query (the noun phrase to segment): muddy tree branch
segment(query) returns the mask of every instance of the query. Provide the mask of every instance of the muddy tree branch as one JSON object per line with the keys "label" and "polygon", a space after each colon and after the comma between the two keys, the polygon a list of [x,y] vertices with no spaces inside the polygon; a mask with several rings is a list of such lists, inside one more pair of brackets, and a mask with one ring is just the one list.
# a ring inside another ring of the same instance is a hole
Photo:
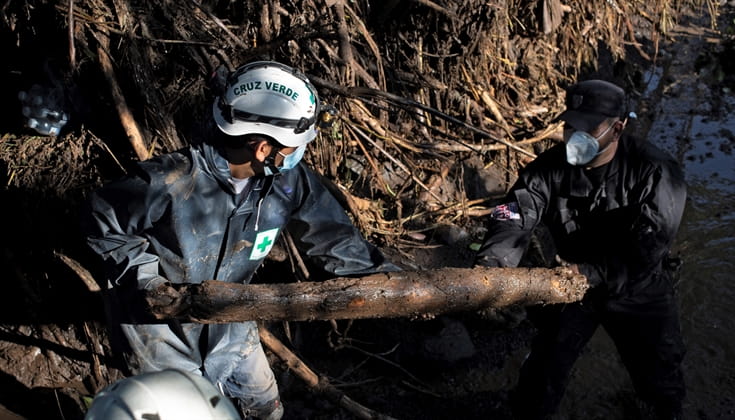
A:
{"label": "muddy tree branch", "polygon": [[285,320],[300,321],[309,320],[420,317],[429,317],[443,313],[505,307],[512,305],[528,305],[572,302],[581,299],[588,286],[586,278],[565,268],[548,269],[542,268],[446,268],[424,271],[408,271],[376,274],[358,278],[338,278],[322,282],[307,282],[283,284],[237,284],[210,280],[200,284],[185,284],[169,285],[147,293],[146,298],[152,313],[158,319],[175,318],[202,323],[220,323],[250,320]]}

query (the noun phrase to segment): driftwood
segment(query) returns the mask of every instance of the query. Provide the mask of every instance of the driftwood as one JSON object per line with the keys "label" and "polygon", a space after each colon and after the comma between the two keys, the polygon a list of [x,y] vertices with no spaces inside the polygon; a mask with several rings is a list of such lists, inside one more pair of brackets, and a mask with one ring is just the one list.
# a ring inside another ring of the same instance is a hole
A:
{"label": "driftwood", "polygon": [[424,271],[407,271],[375,274],[359,278],[339,278],[321,282],[307,282],[283,284],[237,284],[211,280],[198,284],[182,284],[170,285],[148,292],[146,298],[152,314],[159,319],[175,318],[202,323],[219,323],[249,320],[288,320],[297,321],[312,320],[417,317],[429,317],[444,313],[506,307],[512,305],[525,305],[563,303],[580,300],[588,287],[586,278],[566,268],[478,268],[446,268]]}

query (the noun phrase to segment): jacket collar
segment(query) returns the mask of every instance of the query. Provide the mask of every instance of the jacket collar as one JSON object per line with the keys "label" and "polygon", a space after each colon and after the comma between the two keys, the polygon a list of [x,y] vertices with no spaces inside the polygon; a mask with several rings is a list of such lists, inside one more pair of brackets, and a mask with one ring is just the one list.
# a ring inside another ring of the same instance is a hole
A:
{"label": "jacket collar", "polygon": [[[206,171],[214,177],[223,188],[234,194],[235,192],[234,188],[229,181],[232,177],[229,164],[225,156],[224,150],[208,143],[202,143],[197,146],[204,158],[206,166]],[[254,176],[253,180],[252,189],[261,189],[267,177],[259,176]]]}

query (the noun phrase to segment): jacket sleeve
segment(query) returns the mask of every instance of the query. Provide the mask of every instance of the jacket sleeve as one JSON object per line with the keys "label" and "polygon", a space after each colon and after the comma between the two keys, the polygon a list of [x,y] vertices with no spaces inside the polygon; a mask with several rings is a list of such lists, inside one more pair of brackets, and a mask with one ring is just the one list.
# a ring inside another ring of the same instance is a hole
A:
{"label": "jacket sleeve", "polygon": [[151,186],[149,178],[142,176],[132,176],[112,183],[96,191],[90,196],[82,221],[87,243],[95,253],[103,258],[107,271],[108,287],[122,286],[146,289],[153,288],[167,280],[159,274],[158,263],[160,258],[148,251],[149,241],[143,236],[143,232],[159,218],[166,208],[166,194],[156,192]]}
{"label": "jacket sleeve", "polygon": [[495,207],[489,219],[487,226],[488,230],[483,243],[476,257],[475,265],[491,267],[517,267],[528,246],[534,229],[538,224],[546,208],[548,189],[542,179],[529,173],[522,173],[506,197],[505,202]]}
{"label": "jacket sleeve", "polygon": [[327,273],[337,276],[350,276],[365,275],[378,272],[399,271],[400,268],[386,260],[380,251],[365,239],[362,234],[354,225],[336,199],[310,170],[306,169],[304,180],[305,193],[302,201],[292,216],[287,229],[292,234],[299,249],[312,262]]}

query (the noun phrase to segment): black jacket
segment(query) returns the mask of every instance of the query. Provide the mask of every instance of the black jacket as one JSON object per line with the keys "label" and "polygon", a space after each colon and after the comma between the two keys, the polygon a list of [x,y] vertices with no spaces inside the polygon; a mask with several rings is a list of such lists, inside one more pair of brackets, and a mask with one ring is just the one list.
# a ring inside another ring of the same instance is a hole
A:
{"label": "black jacket", "polygon": [[606,288],[608,296],[623,299],[639,295],[658,294],[671,290],[671,281],[665,270],[664,264],[680,223],[686,200],[686,188],[681,170],[675,161],[653,145],[622,137],[613,160],[604,166],[589,171],[566,163],[565,144],[560,144],[543,153],[523,170],[508,195],[506,204],[491,217],[485,241],[478,255],[477,264],[489,266],[517,266],[528,244],[534,228],[542,221],[549,229],[560,257],[566,261],[577,264],[593,285]]}

